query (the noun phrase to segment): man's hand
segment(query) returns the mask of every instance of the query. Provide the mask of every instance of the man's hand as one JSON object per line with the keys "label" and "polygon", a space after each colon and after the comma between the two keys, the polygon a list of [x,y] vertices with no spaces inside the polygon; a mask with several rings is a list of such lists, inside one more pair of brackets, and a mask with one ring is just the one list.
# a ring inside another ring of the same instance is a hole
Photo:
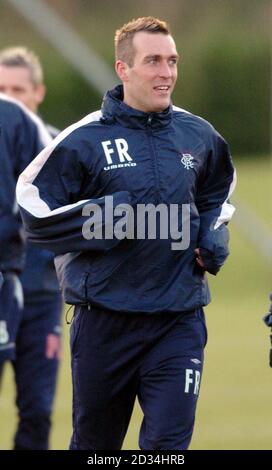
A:
{"label": "man's hand", "polygon": [[61,343],[61,339],[59,335],[53,334],[48,334],[46,340],[46,358],[48,359],[52,359],[56,358],[56,359],[60,360],[62,356]]}
{"label": "man's hand", "polygon": [[196,259],[197,264],[203,269],[205,269],[204,263],[202,258],[200,254],[200,250],[201,249],[197,248],[193,251],[195,251]]}
{"label": "man's hand", "polygon": [[214,254],[210,251],[207,249],[200,247],[202,248],[196,248],[195,251],[196,258],[196,262],[198,265],[200,267],[205,271],[213,275],[216,275],[220,269],[223,263],[223,260],[219,263],[219,259],[215,260],[214,258]]}

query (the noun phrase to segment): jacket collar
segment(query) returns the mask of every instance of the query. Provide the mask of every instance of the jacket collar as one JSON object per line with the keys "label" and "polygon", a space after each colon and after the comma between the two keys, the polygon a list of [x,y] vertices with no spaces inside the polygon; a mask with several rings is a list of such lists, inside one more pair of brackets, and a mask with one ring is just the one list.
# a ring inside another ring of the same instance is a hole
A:
{"label": "jacket collar", "polygon": [[102,107],[102,116],[101,120],[106,124],[110,124],[114,122],[117,122],[125,127],[133,128],[146,129],[151,127],[153,129],[164,127],[170,124],[172,117],[172,104],[165,111],[158,113],[146,113],[135,109],[127,105],[123,101],[123,86],[118,84],[114,89],[107,92],[103,98]]}

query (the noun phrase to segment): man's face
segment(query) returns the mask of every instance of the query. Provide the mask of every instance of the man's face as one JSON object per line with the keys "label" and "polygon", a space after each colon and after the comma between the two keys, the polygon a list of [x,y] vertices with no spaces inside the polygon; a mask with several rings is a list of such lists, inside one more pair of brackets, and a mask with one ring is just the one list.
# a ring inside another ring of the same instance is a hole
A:
{"label": "man's face", "polygon": [[16,99],[24,104],[28,108],[33,112],[37,112],[39,104],[43,101],[45,92],[44,84],[36,85],[32,82],[30,72],[27,67],[17,66],[12,66],[0,65],[0,92],[5,94]]}
{"label": "man's face", "polygon": [[126,79],[122,81],[124,84],[124,102],[134,108],[148,113],[155,112],[160,112],[166,109],[170,104],[171,95],[177,79],[177,67],[178,55],[176,49],[175,43],[172,36],[159,33],[140,32],[135,34],[133,40],[133,44],[135,53],[132,67],[129,67],[126,63]]}

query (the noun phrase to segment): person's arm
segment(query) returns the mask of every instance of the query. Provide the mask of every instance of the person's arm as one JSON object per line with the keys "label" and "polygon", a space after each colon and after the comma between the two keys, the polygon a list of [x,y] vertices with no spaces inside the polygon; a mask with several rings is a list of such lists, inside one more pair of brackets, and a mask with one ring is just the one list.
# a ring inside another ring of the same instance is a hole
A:
{"label": "person's arm", "polygon": [[218,133],[214,132],[212,138],[212,144],[209,149],[209,153],[206,168],[199,185],[196,203],[200,216],[200,230],[198,247],[196,251],[196,262],[203,268],[212,274],[216,274],[224,263],[229,253],[228,247],[229,237],[227,225],[236,209],[230,204],[229,199],[235,187],[236,181],[236,174],[232,162],[228,145]]}
{"label": "person's arm", "polygon": [[[88,160],[84,162],[84,148],[78,148],[80,144],[69,137],[58,143],[54,142],[42,151],[20,176],[17,187],[17,198],[29,241],[52,251],[56,254],[78,251],[101,250],[109,250],[121,241],[115,236],[106,238],[98,236],[107,223],[114,223],[115,216],[112,221],[108,219],[106,206],[108,201],[107,197],[111,197],[113,209],[117,206],[130,203],[130,194],[126,191],[119,192],[103,197],[93,199],[87,187],[91,177],[88,166]],[[88,217],[96,220],[96,238],[91,238],[86,227]]]}
{"label": "person's arm", "polygon": [[22,269],[23,263],[24,241],[18,211],[15,200],[15,189],[16,181],[12,169],[12,163],[3,134],[1,131],[0,142],[0,248],[0,270],[4,272],[9,271],[19,271]]}
{"label": "person's arm", "polygon": [[4,272],[9,271],[20,272],[23,266],[24,248],[24,238],[21,219],[15,197],[16,180],[20,173],[42,147],[42,145],[37,127],[31,120],[19,107],[12,103],[1,100],[0,109],[0,244],[1,248],[0,253],[0,270]]}

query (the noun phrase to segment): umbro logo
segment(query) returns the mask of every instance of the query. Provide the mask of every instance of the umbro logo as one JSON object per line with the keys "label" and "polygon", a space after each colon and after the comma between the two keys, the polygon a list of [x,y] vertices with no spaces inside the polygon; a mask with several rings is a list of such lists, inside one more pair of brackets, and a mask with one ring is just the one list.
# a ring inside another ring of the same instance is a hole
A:
{"label": "umbro logo", "polygon": [[182,155],[181,162],[187,170],[194,168],[194,163],[193,161],[194,159],[192,155],[188,153],[183,153]]}
{"label": "umbro logo", "polygon": [[[109,141],[111,140],[101,142],[107,162],[107,166],[104,167],[105,172],[106,171],[119,168],[128,167],[132,167],[137,165],[129,154],[128,151],[128,144],[125,139],[120,138],[113,141],[115,142]],[[117,163],[114,163],[113,158],[117,161]]]}
{"label": "umbro logo", "polygon": [[195,358],[189,360],[195,364],[201,364],[201,361],[199,359]]}

